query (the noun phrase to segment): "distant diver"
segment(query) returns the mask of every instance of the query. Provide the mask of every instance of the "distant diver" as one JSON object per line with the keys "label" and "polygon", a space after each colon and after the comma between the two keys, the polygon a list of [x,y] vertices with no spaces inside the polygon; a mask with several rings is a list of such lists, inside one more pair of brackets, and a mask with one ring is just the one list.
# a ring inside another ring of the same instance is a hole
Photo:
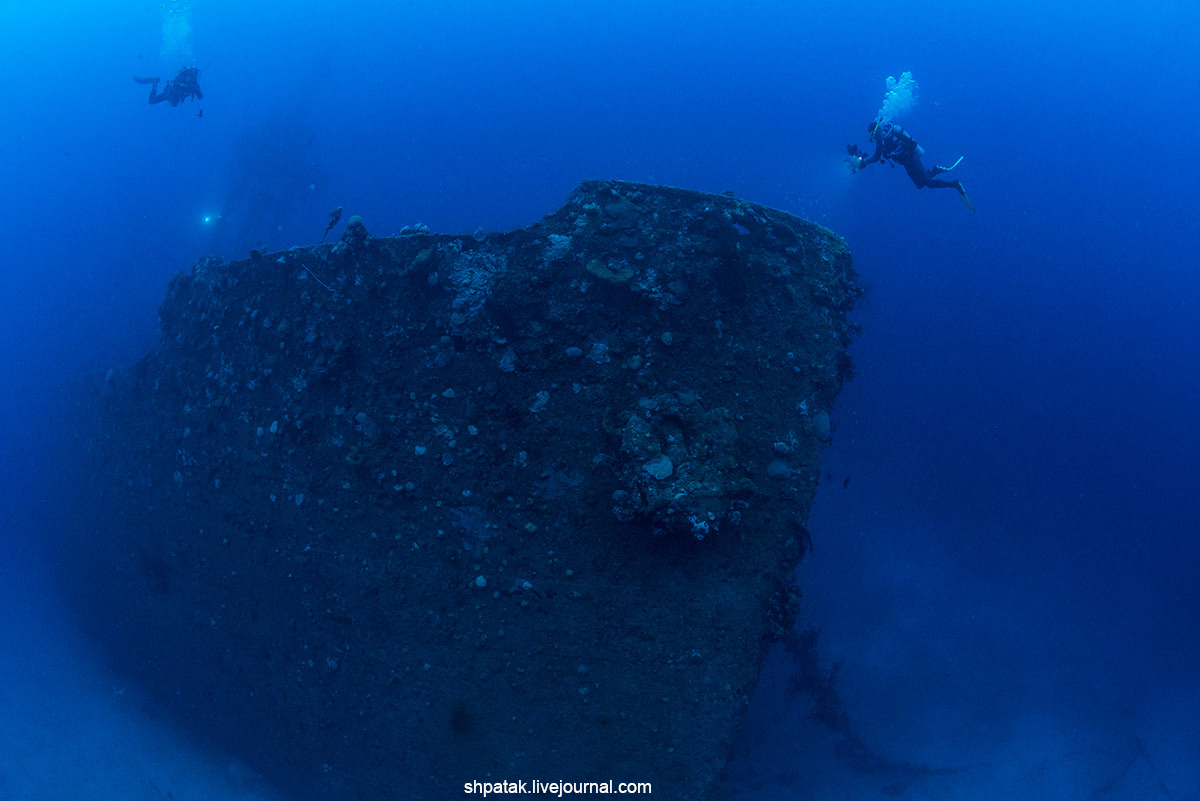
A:
{"label": "distant diver", "polygon": [[875,145],[875,153],[869,156],[855,144],[847,145],[849,156],[846,160],[852,173],[880,160],[889,160],[904,167],[910,178],[917,188],[955,188],[965,204],[973,213],[975,208],[969,199],[961,182],[957,180],[950,181],[938,178],[939,174],[953,170],[962,160],[962,156],[950,167],[935,166],[927,169],[920,161],[925,152],[912,136],[898,124],[877,119],[868,125],[868,135]]}
{"label": "distant diver", "polygon": [[329,221],[325,230],[320,240],[319,244],[324,242],[329,233],[338,222],[340,219],[342,213],[343,207],[339,206],[329,213]]}
{"label": "distant diver", "polygon": [[184,67],[170,80],[165,85],[162,92],[158,92],[158,85],[161,81],[159,77],[145,78],[134,76],[134,81],[140,84],[147,84],[151,85],[148,102],[152,105],[168,101],[173,108],[185,100],[194,97],[198,100],[203,99],[203,94],[198,83],[199,70],[194,67]]}

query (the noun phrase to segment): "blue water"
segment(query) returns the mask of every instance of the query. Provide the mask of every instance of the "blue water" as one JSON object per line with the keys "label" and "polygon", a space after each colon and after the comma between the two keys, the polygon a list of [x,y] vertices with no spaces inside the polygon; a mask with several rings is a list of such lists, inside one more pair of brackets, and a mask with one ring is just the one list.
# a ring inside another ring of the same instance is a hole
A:
{"label": "blue water", "polygon": [[[0,4],[0,359],[0,555],[4,616],[0,618],[0,797],[20,799],[262,799],[270,795],[245,769],[166,722],[100,667],[42,586],[28,533],[56,496],[44,477],[40,446],[63,386],[84,372],[134,360],[156,342],[156,309],[170,275],[210,252],[229,257],[316,241],[334,205],[361,216],[377,235],[419,222],[447,232],[520,227],[555,209],[581,178],[610,177],[724,191],[804,215],[847,237],[868,292],[854,318],[864,329],[853,349],[859,375],[838,400],[824,483],[810,524],[816,549],[800,570],[808,619],[821,627],[822,660],[843,662],[838,691],[861,737],[891,758],[955,770],[911,784],[903,797],[929,799],[1200,798],[1200,536],[1200,281],[1197,135],[1200,13],[1192,3],[920,3],[669,0],[290,3],[241,0]],[[787,665],[774,654],[730,772],[733,798],[815,799],[878,796],[881,784],[830,757],[833,740],[784,689]],[[939,164],[966,155],[957,171],[979,212],[971,215],[952,190],[916,190],[902,171],[876,165],[852,176],[840,161],[882,103],[886,78],[909,70],[919,84],[919,102],[899,119]],[[132,74],[170,76],[188,59],[200,67],[204,101],[151,107]]]}

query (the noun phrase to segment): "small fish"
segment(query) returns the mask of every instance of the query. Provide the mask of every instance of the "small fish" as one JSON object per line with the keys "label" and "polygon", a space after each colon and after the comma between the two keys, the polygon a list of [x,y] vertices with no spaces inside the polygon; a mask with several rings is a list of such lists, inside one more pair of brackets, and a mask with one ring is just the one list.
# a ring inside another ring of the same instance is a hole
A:
{"label": "small fish", "polygon": [[202,108],[198,110],[197,117],[202,119],[203,115],[203,110]]}
{"label": "small fish", "polygon": [[339,206],[329,213],[330,218],[327,226],[321,238],[320,243],[323,243],[328,234],[339,221],[342,213],[343,207]]}
{"label": "small fish", "polygon": [[845,489],[849,486],[851,479],[849,476],[846,476],[843,481],[842,483],[843,489]]}

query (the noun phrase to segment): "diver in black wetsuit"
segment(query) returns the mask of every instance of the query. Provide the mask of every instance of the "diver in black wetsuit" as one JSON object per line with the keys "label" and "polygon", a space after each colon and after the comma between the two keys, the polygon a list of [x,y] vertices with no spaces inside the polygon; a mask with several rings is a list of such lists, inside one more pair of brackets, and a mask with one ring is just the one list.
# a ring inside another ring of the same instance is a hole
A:
{"label": "diver in black wetsuit", "polygon": [[920,160],[925,151],[906,130],[897,124],[875,120],[868,127],[868,135],[875,144],[875,153],[869,157],[855,145],[849,145],[847,149],[851,156],[846,159],[852,173],[880,160],[890,160],[904,167],[910,178],[917,188],[955,188],[968,208],[974,213],[975,209],[959,180],[948,181],[935,176],[954,169],[962,160],[961,156],[951,167],[936,166],[927,169]]}
{"label": "diver in black wetsuit", "polygon": [[150,84],[151,88],[148,102],[153,105],[162,102],[169,102],[172,107],[191,97],[201,100],[203,95],[198,83],[199,70],[194,67],[183,67],[176,76],[166,83],[161,93],[157,91],[160,79],[156,77],[152,78],[143,78],[134,76],[135,83],[144,84]]}

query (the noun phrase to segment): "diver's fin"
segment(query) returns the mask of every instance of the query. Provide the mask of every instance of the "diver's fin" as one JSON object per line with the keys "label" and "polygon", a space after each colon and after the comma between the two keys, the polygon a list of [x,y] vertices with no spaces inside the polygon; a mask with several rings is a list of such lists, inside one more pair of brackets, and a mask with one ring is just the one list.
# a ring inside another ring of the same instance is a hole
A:
{"label": "diver's fin", "polygon": [[157,77],[152,77],[144,78],[136,76],[133,76],[133,79],[136,83],[145,85],[148,84],[156,84],[160,83],[160,79]]}
{"label": "diver's fin", "polygon": [[948,167],[936,166],[935,168],[938,173],[942,173],[951,171],[955,169],[962,161],[964,157],[960,156],[952,165]]}
{"label": "diver's fin", "polygon": [[965,191],[960,186],[960,196],[967,207],[973,214],[976,210],[974,206],[967,195]]}

